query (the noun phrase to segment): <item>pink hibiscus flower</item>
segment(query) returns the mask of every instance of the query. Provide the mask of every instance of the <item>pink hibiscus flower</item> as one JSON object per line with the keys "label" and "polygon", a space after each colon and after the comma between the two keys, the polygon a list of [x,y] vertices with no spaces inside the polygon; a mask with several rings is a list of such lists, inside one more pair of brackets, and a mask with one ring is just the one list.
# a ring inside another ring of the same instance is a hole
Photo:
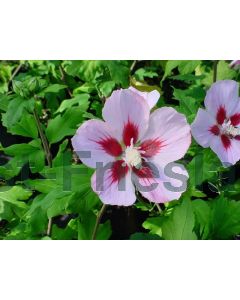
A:
{"label": "pink hibiscus flower", "polygon": [[[179,198],[183,191],[179,191],[168,187],[165,183],[170,183],[172,187],[179,188],[179,181],[175,175],[173,179],[168,177],[164,174],[164,168],[167,164],[183,157],[187,150],[191,142],[190,126],[187,123],[185,116],[179,113],[172,108],[168,107],[157,109],[150,115],[150,110],[156,103],[160,96],[158,92],[154,91],[150,93],[142,93],[133,88],[116,90],[112,94],[107,100],[103,109],[103,120],[89,120],[82,124],[72,139],[72,144],[74,149],[78,154],[82,162],[88,166],[97,169],[93,175],[91,182],[93,190],[98,194],[102,202],[106,204],[128,206],[133,204],[136,200],[135,188],[142,193],[142,195],[149,200],[157,203],[164,202]],[[187,171],[180,165],[174,165],[173,170],[174,174],[183,175],[187,178]],[[98,162],[108,166],[104,173],[98,179]],[[90,155],[86,155],[85,151],[89,151]]]}
{"label": "pink hibiscus flower", "polygon": [[240,158],[240,103],[238,95],[238,83],[232,80],[223,80],[214,83],[208,91],[205,100],[206,111],[200,108],[194,121],[191,127],[193,136],[198,143],[204,148],[209,147],[218,155],[224,166],[234,165]]}

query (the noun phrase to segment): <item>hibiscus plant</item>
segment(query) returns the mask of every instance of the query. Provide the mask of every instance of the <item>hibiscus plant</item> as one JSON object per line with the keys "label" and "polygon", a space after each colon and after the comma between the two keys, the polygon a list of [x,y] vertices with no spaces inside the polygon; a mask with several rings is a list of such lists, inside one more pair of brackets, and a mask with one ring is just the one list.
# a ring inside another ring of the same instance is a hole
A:
{"label": "hibiscus plant", "polygon": [[184,60],[155,61],[0,61],[0,239],[7,239],[149,239],[161,240],[168,239],[238,239],[240,235],[240,132],[239,61],[190,61]]}

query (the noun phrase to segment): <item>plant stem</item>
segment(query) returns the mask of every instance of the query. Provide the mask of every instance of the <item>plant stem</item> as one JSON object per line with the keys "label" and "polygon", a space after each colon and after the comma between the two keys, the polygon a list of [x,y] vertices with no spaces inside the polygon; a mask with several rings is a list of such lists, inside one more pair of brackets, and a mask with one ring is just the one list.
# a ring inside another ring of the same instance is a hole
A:
{"label": "plant stem", "polygon": [[[64,70],[60,64],[59,68],[61,75],[61,79],[64,83],[66,86],[67,84],[65,76]],[[72,94],[69,88],[67,88],[68,93],[70,97],[71,98],[72,98]]]}
{"label": "plant stem", "polygon": [[10,85],[12,82],[14,78],[18,73],[22,67],[23,65],[21,62],[16,68],[13,73],[8,83],[8,87],[10,87]]}
{"label": "plant stem", "polygon": [[160,214],[162,213],[162,210],[159,204],[157,203],[156,202],[156,206]]}
{"label": "plant stem", "polygon": [[97,231],[102,217],[104,213],[107,206],[107,205],[104,204],[98,214],[95,225],[92,236],[92,240],[95,240],[96,238]]}
{"label": "plant stem", "polygon": [[[35,108],[34,108],[33,112],[35,120],[38,130],[41,140],[44,150],[47,161],[50,168],[52,167],[52,157],[49,146],[47,139],[43,131],[42,125],[39,118],[38,114]],[[51,235],[52,222],[52,218],[49,218],[47,230],[46,234],[49,236]]]}
{"label": "plant stem", "polygon": [[48,225],[46,235],[49,236],[51,235],[52,223],[52,218],[49,218],[48,223]]}
{"label": "plant stem", "polygon": [[134,60],[130,68],[130,73],[132,73],[136,65],[137,61],[138,60]]}
{"label": "plant stem", "polygon": [[52,158],[50,150],[47,139],[46,138],[43,131],[41,122],[40,121],[38,114],[35,107],[33,112],[36,123],[40,137],[41,139],[45,154],[48,164],[48,165],[51,169],[52,165]]}
{"label": "plant stem", "polygon": [[217,72],[218,60],[215,60],[213,66],[213,83],[216,82],[217,78]]}

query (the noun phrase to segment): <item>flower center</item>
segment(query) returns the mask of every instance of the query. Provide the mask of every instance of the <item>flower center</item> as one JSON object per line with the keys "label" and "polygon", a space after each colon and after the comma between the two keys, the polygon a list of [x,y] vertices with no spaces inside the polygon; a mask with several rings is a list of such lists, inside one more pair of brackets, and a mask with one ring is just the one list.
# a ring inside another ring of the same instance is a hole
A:
{"label": "flower center", "polygon": [[123,159],[127,165],[138,168],[142,167],[141,166],[142,160],[141,155],[142,151],[139,151],[138,148],[133,146],[133,139],[131,139],[131,145],[126,147]]}
{"label": "flower center", "polygon": [[235,127],[232,125],[230,120],[225,120],[223,124],[222,123],[222,127],[221,129],[222,133],[227,135],[230,136],[234,137],[240,135],[240,128]]}

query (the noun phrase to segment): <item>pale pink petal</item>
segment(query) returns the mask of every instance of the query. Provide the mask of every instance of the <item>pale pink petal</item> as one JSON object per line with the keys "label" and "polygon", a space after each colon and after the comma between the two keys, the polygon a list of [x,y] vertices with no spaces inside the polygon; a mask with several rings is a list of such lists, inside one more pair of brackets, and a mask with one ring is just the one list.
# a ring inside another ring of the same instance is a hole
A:
{"label": "pale pink petal", "polygon": [[222,80],[215,83],[214,83],[208,91],[204,102],[207,109],[209,113],[213,115],[213,117],[218,118],[219,120],[219,124],[223,123],[224,118],[228,118],[231,115],[235,108],[238,102],[238,84],[236,81],[230,80]]}
{"label": "pale pink petal", "polygon": [[142,138],[148,127],[150,111],[149,107],[144,99],[139,95],[135,93],[129,89],[124,89],[120,90],[114,91],[110,97],[106,102],[103,109],[103,118],[114,131],[116,136],[119,141],[124,141],[125,145],[130,145],[131,138],[135,142]]}
{"label": "pale pink petal", "polygon": [[185,168],[181,165],[177,164],[172,164],[168,166],[172,171],[174,173],[172,177],[170,174],[165,174],[168,172],[166,167],[160,167],[155,164],[153,167],[158,169],[158,173],[153,171],[152,173],[155,173],[154,178],[152,177],[151,172],[140,172],[142,171],[135,172],[136,176],[134,178],[134,182],[137,189],[145,198],[152,202],[159,203],[164,203],[170,201],[179,199],[181,197],[182,193],[186,191],[187,185],[188,174]]}
{"label": "pale pink petal", "polygon": [[118,141],[114,138],[114,134],[112,132],[110,128],[105,122],[98,120],[89,120],[81,125],[72,139],[72,145],[75,152],[76,152],[83,163],[90,167],[95,168],[97,162],[103,163],[104,165],[115,160],[115,157],[119,156],[122,152],[122,148]]}
{"label": "pale pink petal", "polygon": [[240,141],[235,138],[231,139],[227,138],[228,142],[224,141],[221,137],[222,136],[215,136],[212,140],[210,144],[211,149],[215,152],[221,161],[223,165],[223,166],[228,167],[231,165],[233,165],[240,160]]}
{"label": "pale pink petal", "polygon": [[[129,170],[123,174],[120,170],[118,174],[119,178],[116,178],[116,174],[114,174],[113,168],[110,166],[103,174],[99,173],[97,169],[92,177],[91,182],[92,188],[98,195],[101,201],[105,204],[123,206],[129,206],[133,204],[136,200],[135,189],[133,184],[131,180],[131,174]],[[115,162],[116,166],[119,162]]]}
{"label": "pale pink petal", "polygon": [[140,91],[133,87],[130,87],[129,89],[143,97],[149,106],[151,110],[154,107],[158,101],[160,97],[160,93],[156,90],[154,90],[150,92],[144,92]]}
{"label": "pale pink petal", "polygon": [[203,147],[209,147],[209,146],[214,134],[214,131],[212,130],[216,124],[216,121],[214,117],[208,112],[207,111],[200,108],[198,112],[194,121],[191,126],[192,134],[194,138],[197,142],[199,144]]}
{"label": "pale pink petal", "polygon": [[189,147],[191,142],[191,138],[190,127],[184,115],[179,113],[174,109],[170,107],[164,107],[154,111],[150,116],[149,126],[148,130],[144,136],[141,143],[140,148],[146,153],[142,155],[146,157],[150,160],[160,164],[172,162],[181,158],[184,156]]}

